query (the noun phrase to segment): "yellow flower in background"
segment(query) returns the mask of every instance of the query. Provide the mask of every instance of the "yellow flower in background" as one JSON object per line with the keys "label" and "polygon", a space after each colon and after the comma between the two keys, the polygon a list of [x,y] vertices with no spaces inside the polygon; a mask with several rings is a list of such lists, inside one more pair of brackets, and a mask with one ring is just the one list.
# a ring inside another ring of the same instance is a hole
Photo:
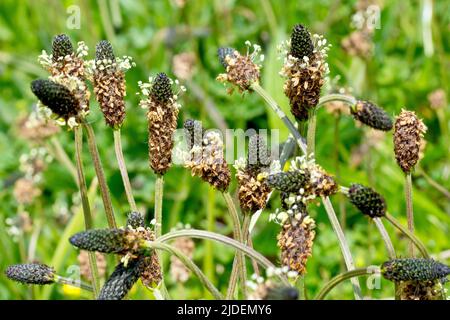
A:
{"label": "yellow flower in background", "polygon": [[81,294],[81,288],[74,286],[65,284],[62,286],[62,290],[64,294],[65,295],[72,298],[78,298]]}

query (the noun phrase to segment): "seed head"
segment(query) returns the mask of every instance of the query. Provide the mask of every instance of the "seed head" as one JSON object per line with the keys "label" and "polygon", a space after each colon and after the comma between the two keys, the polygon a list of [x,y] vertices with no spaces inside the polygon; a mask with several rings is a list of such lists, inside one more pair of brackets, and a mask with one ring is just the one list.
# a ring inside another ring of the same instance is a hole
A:
{"label": "seed head", "polygon": [[302,171],[298,170],[292,170],[294,171],[281,172],[274,174],[269,175],[267,179],[267,183],[270,187],[287,193],[292,192],[298,192],[301,188],[305,188],[309,182],[310,178],[310,172],[306,170]]}
{"label": "seed head", "polygon": [[236,50],[234,48],[228,47],[220,47],[217,52],[220,63],[222,64],[224,68],[227,68],[228,64],[227,60],[227,56],[231,57],[232,59],[235,55],[234,54]]}
{"label": "seed head", "polygon": [[130,226],[134,229],[136,229],[140,227],[144,227],[145,225],[145,223],[144,218],[142,214],[138,212],[133,211],[128,214],[127,219],[126,226]]}
{"label": "seed head", "polygon": [[403,281],[398,284],[398,291],[400,300],[442,300],[442,292],[443,290],[441,282],[438,280],[434,280],[432,281]]}
{"label": "seed head", "polygon": [[354,118],[371,127],[380,130],[384,131],[388,131],[392,129],[393,124],[391,119],[385,111],[371,102],[367,101],[357,101],[357,103],[351,108],[351,112]]}
{"label": "seed head", "polygon": [[263,180],[258,179],[258,171],[247,168],[243,170],[237,170],[236,177],[238,181],[238,197],[241,209],[242,209],[243,213],[248,213],[252,214],[258,210],[265,208],[268,195],[271,190],[268,184]]}
{"label": "seed head", "polygon": [[385,262],[381,267],[381,272],[384,278],[393,281],[426,281],[444,279],[450,274],[450,267],[432,259],[414,258],[404,258],[402,259],[395,259]]}
{"label": "seed head", "polygon": [[43,264],[33,263],[29,264],[22,264],[12,265],[7,268],[5,272],[6,276],[10,279],[21,283],[28,284],[32,284],[43,285],[50,284],[55,282],[55,273],[53,268]]}
{"label": "seed head", "polygon": [[52,46],[52,58],[53,62],[55,62],[65,57],[74,53],[74,51],[70,38],[65,34],[58,34],[60,35],[56,35],[53,39]]}
{"label": "seed head", "polygon": [[150,94],[152,99],[153,99],[161,103],[167,103],[173,96],[172,86],[170,78],[164,73],[158,73],[153,81],[153,84],[152,89]]}
{"label": "seed head", "polygon": [[135,283],[139,278],[141,265],[143,260],[138,258],[139,259],[134,259],[128,262],[126,266],[122,263],[118,264],[113,272],[102,288],[98,297],[98,300],[121,300],[128,293]]}
{"label": "seed head", "polygon": [[312,56],[314,50],[314,46],[311,37],[311,35],[307,28],[300,24],[298,24],[293,27],[291,37],[291,48],[290,55],[297,58],[302,59],[306,56],[308,58]]}
{"label": "seed head", "polygon": [[386,212],[386,204],[384,198],[370,187],[366,187],[360,184],[352,184],[349,189],[348,194],[349,199],[351,203],[357,207],[362,213],[372,218],[385,216]]}
{"label": "seed head", "polygon": [[76,234],[69,239],[71,244],[80,249],[91,251],[96,251],[104,253],[111,253],[124,254],[130,251],[139,251],[139,243],[140,239],[139,234],[127,229],[93,229],[85,231]]}
{"label": "seed head", "polygon": [[104,60],[109,60],[113,62],[115,61],[115,55],[113,49],[113,48],[110,42],[106,40],[102,40],[96,44],[96,50],[95,59],[96,63],[97,63]]}
{"label": "seed head", "polygon": [[53,113],[67,120],[69,117],[76,116],[81,109],[79,102],[73,93],[66,87],[62,85],[52,81],[44,79],[36,79],[31,84],[31,90],[35,95],[43,104],[51,109]]}
{"label": "seed head", "polygon": [[398,164],[405,173],[410,172],[419,160],[420,148],[423,143],[423,136],[427,129],[423,122],[418,118],[414,112],[405,110],[402,111],[395,121],[394,134],[394,152]]}

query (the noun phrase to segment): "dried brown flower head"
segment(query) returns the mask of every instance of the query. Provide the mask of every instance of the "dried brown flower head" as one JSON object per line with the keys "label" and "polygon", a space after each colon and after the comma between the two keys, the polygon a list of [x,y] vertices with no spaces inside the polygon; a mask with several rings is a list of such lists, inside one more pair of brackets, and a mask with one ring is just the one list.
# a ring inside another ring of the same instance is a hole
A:
{"label": "dried brown flower head", "polygon": [[428,130],[424,124],[421,119],[419,119],[413,111],[402,110],[400,114],[396,119],[394,127],[394,151],[397,162],[401,169],[406,173],[411,171],[418,161],[419,157],[420,147],[422,143],[424,133]]}
{"label": "dried brown flower head", "polygon": [[439,109],[445,108],[447,104],[446,94],[444,89],[437,89],[429,94],[428,96],[428,100],[432,109],[438,110]]}
{"label": "dried brown flower head", "polygon": [[41,191],[35,184],[31,179],[25,178],[20,178],[15,182],[14,187],[13,193],[16,200],[19,204],[27,205],[32,203],[34,199],[40,195]]}
{"label": "dried brown flower head", "polygon": [[437,279],[432,281],[403,281],[399,283],[398,290],[399,295],[401,300],[441,300],[442,296],[442,286]]}
{"label": "dried brown flower head", "polygon": [[295,271],[300,275],[306,274],[306,264],[308,259],[312,254],[312,248],[315,235],[315,222],[311,217],[307,216],[301,222],[295,219],[289,220],[282,226],[282,229],[277,238],[278,240],[278,245],[281,251],[281,262],[283,266],[287,266],[291,270]]}
{"label": "dried brown flower head", "polygon": [[69,76],[79,78],[80,80],[84,80],[85,76],[84,62],[82,56],[76,54],[72,45],[70,38],[66,34],[61,34],[53,37],[52,48],[52,63],[46,67],[52,76]]}
{"label": "dried brown flower head", "polygon": [[[170,272],[173,279],[177,282],[185,283],[189,279],[190,272],[180,260],[173,255],[172,254],[171,259]],[[190,238],[185,238],[181,237],[176,239],[173,243],[173,246],[179,250],[184,254],[191,259],[193,258],[194,248],[195,250],[195,245],[194,241]]]}
{"label": "dried brown flower head", "polygon": [[[89,262],[88,252],[84,250],[81,250],[77,257],[80,268],[80,275],[84,277],[85,279],[92,280],[91,276]],[[105,255],[98,252],[95,253],[96,259],[99,277],[104,277],[106,272],[107,263],[106,260]]]}
{"label": "dried brown flower head", "polygon": [[182,80],[190,80],[194,74],[196,61],[196,55],[192,52],[184,52],[174,56],[172,62],[173,66],[173,72],[178,79]]}
{"label": "dried brown flower head", "polygon": [[107,125],[114,128],[120,128],[125,117],[125,103],[124,98],[126,94],[125,79],[124,71],[118,67],[112,46],[108,41],[104,40],[98,43],[96,47],[96,51],[95,66],[93,78],[94,82],[94,91],[96,95],[96,98],[99,103]]}
{"label": "dried brown flower head", "polygon": [[364,30],[356,30],[342,40],[341,45],[344,50],[351,56],[357,56],[363,58],[367,58],[371,56],[373,52],[374,45],[372,39],[372,35]]}
{"label": "dried brown flower head", "polygon": [[[240,92],[248,91],[253,83],[259,83],[260,79],[260,70],[261,66],[254,61],[261,49],[258,45],[253,45],[254,51],[250,54],[248,49],[245,55],[240,54],[238,51],[231,48],[219,48],[218,53],[219,59],[226,69],[226,73],[220,74],[217,78],[218,81],[223,82],[227,82],[237,87]],[[249,48],[252,45],[247,40],[246,44]],[[233,89],[231,88],[228,93],[232,93]]]}
{"label": "dried brown flower head", "polygon": [[54,121],[43,117],[37,112],[33,112],[25,117],[20,118],[17,124],[18,133],[20,137],[33,143],[37,144],[41,143],[46,139],[52,136],[60,131],[60,127],[56,125]]}
{"label": "dried brown flower head", "polygon": [[201,146],[195,144],[189,152],[189,158],[185,161],[185,166],[190,169],[193,176],[198,176],[203,180],[222,192],[227,190],[231,180],[231,173],[223,154],[223,142],[219,133],[215,131],[207,131],[203,137]]}
{"label": "dried brown flower head", "polygon": [[173,135],[177,126],[177,120],[180,106],[176,101],[177,95],[173,93],[172,86],[172,80],[167,77],[165,73],[159,73],[148,86],[140,84],[143,92],[148,98],[139,102],[142,107],[148,109],[147,118],[148,118],[149,146],[149,154],[150,166],[156,174],[163,175],[168,171],[172,163]]}

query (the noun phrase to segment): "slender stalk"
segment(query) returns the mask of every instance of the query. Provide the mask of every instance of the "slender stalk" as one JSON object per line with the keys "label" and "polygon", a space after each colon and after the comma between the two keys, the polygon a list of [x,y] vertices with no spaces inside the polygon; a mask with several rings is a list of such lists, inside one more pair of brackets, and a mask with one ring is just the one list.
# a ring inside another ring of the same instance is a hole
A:
{"label": "slender stalk", "polygon": [[54,151],[52,152],[54,157],[65,166],[72,176],[77,184],[78,184],[78,178],[76,169],[71,160],[61,145],[59,141],[59,140],[54,137],[50,138],[50,142],[53,147],[53,148],[49,150]]}
{"label": "slender stalk", "polygon": [[103,168],[97,146],[94,132],[92,126],[86,122],[83,122],[83,127],[86,128],[89,149],[94,166],[97,178],[99,183],[101,195],[109,227],[112,228],[117,228],[113,210],[112,203],[109,190],[104,173]]}
{"label": "slender stalk", "polygon": [[164,250],[170,253],[175,256],[190,270],[197,276],[202,284],[208,289],[215,299],[223,300],[223,296],[218,290],[210,281],[200,269],[190,258],[183,254],[180,250],[170,245],[164,243],[156,242],[148,242],[147,245],[151,248],[157,249]]}
{"label": "slender stalk", "polygon": [[[232,218],[234,238],[241,243],[244,244],[241,228],[239,217],[236,207],[229,193],[227,192],[222,193],[227,204],[228,209],[231,217]],[[241,280],[241,290],[245,300],[246,296],[246,283],[247,279],[246,274],[245,258],[242,252],[238,251],[235,256],[236,264],[233,264],[232,274],[230,280],[233,280],[233,273],[239,273]],[[229,294],[227,296],[234,294],[236,284],[235,281],[231,282],[228,290]]]}
{"label": "slender stalk", "polygon": [[[244,214],[244,216],[242,230],[244,244],[248,245],[249,247],[253,249],[253,242],[252,242],[250,229],[251,215],[249,214]],[[251,259],[252,263],[252,266],[254,270],[255,274],[259,275],[259,270],[257,262],[253,259]]]}
{"label": "slender stalk", "polygon": [[300,134],[295,126],[278,105],[268,92],[262,88],[258,83],[252,83],[251,88],[261,96],[273,110],[282,121],[289,130],[297,142],[303,153],[305,154],[307,153],[305,144],[304,139]]}
{"label": "slender stalk", "polygon": [[315,151],[315,144],[316,124],[316,110],[314,109],[312,110],[311,110],[308,122],[307,141],[307,156],[309,156],[314,155]]}
{"label": "slender stalk", "polygon": [[[332,206],[331,202],[328,197],[324,197],[322,200],[329,218],[331,224],[334,230],[334,231],[338,238],[341,251],[343,255],[346,266],[349,271],[355,269],[353,259],[346,239],[337,217]],[[360,286],[358,279],[351,279],[354,291],[355,297],[357,299],[362,299],[362,294]]]}
{"label": "slender stalk", "polygon": [[[265,257],[258,252],[239,242],[231,238],[224,236],[220,234],[210,232],[202,230],[190,229],[186,229],[184,230],[179,230],[167,233],[160,237],[158,241],[163,243],[168,241],[174,239],[182,237],[187,237],[203,239],[209,239],[214,241],[219,242],[234,248],[239,251],[248,256],[256,260],[258,264],[265,268],[271,268],[276,269],[275,265],[271,262]],[[289,284],[289,282],[285,276],[281,274],[275,274],[284,284]]]}
{"label": "slender stalk", "polygon": [[[158,239],[162,234],[162,204],[163,200],[164,178],[162,175],[157,175],[155,186],[155,204],[154,208],[155,228],[155,238]],[[168,299],[168,293],[164,281],[164,271],[163,260],[161,254],[157,254],[161,270],[161,289],[164,296]]]}
{"label": "slender stalk", "polygon": [[64,284],[80,288],[87,291],[93,292],[93,288],[92,286],[81,281],[63,277],[58,275],[56,275],[55,278],[55,282],[60,284]]}
{"label": "slender stalk", "polygon": [[317,109],[323,105],[329,102],[335,101],[339,101],[344,102],[350,105],[351,106],[355,104],[356,104],[356,100],[354,97],[341,94],[329,94],[325,96],[324,96],[319,99],[319,102],[315,109]]}
{"label": "slender stalk", "polygon": [[396,255],[395,250],[390,237],[386,229],[385,228],[381,218],[377,217],[376,216],[373,220],[385,244],[386,250],[387,250],[389,259],[395,259]]}
{"label": "slender stalk", "polygon": [[115,152],[119,168],[121,174],[124,187],[128,202],[132,211],[137,211],[137,207],[133,196],[132,189],[127,170],[123,154],[121,139],[121,133],[120,129],[114,129],[114,136]]}
{"label": "slender stalk", "polygon": [[374,272],[372,268],[359,268],[357,269],[351,270],[344,273],[338,275],[332,279],[323,287],[319,293],[315,298],[315,300],[323,300],[328,293],[336,286],[340,283],[348,279],[353,279],[356,277],[362,276],[369,275],[373,274]]}
{"label": "slender stalk", "polygon": [[430,258],[430,257],[423,243],[412,233],[406,228],[396,219],[390,214],[386,212],[385,218],[394,226],[407,237],[408,237],[410,241],[414,244],[421,253],[424,258]]}
{"label": "slender stalk", "polygon": [[[79,186],[84,216],[85,226],[86,230],[92,229],[93,225],[92,217],[91,213],[86,184],[86,181],[83,169],[82,156],[82,146],[83,142],[82,129],[81,127],[77,127],[74,129],[75,135],[76,166],[78,176]],[[94,298],[97,298],[99,291],[100,286],[97,266],[95,252],[88,252],[90,272],[92,276],[92,280],[93,288]]]}
{"label": "slender stalk", "polygon": [[[411,174],[410,172],[406,174],[405,181],[405,192],[406,208],[407,214],[408,230],[412,233],[414,233],[414,218],[412,198],[412,187]],[[410,241],[409,244],[409,250],[410,256],[414,257],[415,253],[414,252],[414,245],[412,241]]]}
{"label": "slender stalk", "polygon": [[438,191],[442,193],[446,198],[450,199],[450,192],[443,186],[434,180],[421,168],[418,169],[420,170],[417,170],[420,175],[424,177],[428,184],[429,184]]}
{"label": "slender stalk", "polygon": [[[215,213],[216,195],[216,191],[210,185],[206,184],[203,186],[207,189],[207,193],[205,197],[206,206],[207,210],[207,230],[214,233],[215,225]],[[214,283],[215,281],[214,254],[214,250],[213,243],[209,241],[204,241],[204,252],[203,270],[208,278]]]}

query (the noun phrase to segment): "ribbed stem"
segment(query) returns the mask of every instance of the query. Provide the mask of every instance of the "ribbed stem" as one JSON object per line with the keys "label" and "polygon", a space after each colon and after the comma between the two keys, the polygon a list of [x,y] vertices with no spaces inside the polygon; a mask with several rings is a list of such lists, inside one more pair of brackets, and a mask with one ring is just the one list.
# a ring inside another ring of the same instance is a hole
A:
{"label": "ribbed stem", "polygon": [[412,241],[417,248],[421,253],[424,258],[430,258],[430,257],[423,243],[412,233],[406,228],[402,225],[401,225],[399,221],[394,218],[391,214],[387,213],[386,212],[385,218],[394,226],[407,237],[408,237],[410,241]]}
{"label": "ribbed stem", "polygon": [[316,106],[316,110],[317,109],[321,106],[329,102],[338,101],[344,102],[352,106],[356,104],[356,100],[354,97],[341,94],[329,94],[320,98],[319,101],[318,105]]}
{"label": "ribbed stem", "polygon": [[262,88],[258,83],[252,83],[251,88],[261,96],[283,122],[288,129],[291,133],[304,154],[306,154],[306,146],[303,138],[300,134],[295,126],[278,105],[268,92]]}
{"label": "ribbed stem", "polygon": [[386,250],[387,250],[389,259],[395,259],[396,255],[395,250],[390,237],[386,229],[385,228],[381,218],[377,217],[376,216],[373,220],[385,244]]}
{"label": "ribbed stem", "polygon": [[57,283],[64,284],[80,288],[87,291],[93,292],[93,287],[85,283],[78,280],[75,280],[56,275],[55,278],[55,282]]}
{"label": "ribbed stem", "polygon": [[[87,192],[86,181],[83,168],[82,157],[82,147],[83,143],[82,128],[80,127],[74,127],[75,139],[76,167],[77,168],[78,182],[83,210],[84,216],[85,226],[86,230],[93,228],[93,224],[89,201]],[[95,252],[88,252],[89,264],[90,272],[92,277],[93,291],[95,300],[98,295],[100,287],[97,265],[96,260]]]}
{"label": "ribbed stem", "polygon": [[[344,259],[348,271],[355,269],[353,259],[346,239],[337,217],[335,213],[330,200],[327,196],[321,199],[323,203],[331,224],[336,235],[338,239],[339,243]],[[358,279],[351,279],[352,283],[355,297],[356,299],[361,300],[362,298],[362,294],[360,285]]]}
{"label": "ribbed stem", "polygon": [[310,113],[308,122],[307,139],[307,153],[306,153],[308,157],[315,154],[315,144],[316,124],[316,111],[314,108]]}
{"label": "ribbed stem", "polygon": [[[215,227],[215,218],[216,196],[216,191],[209,185],[205,183],[204,188],[207,188],[207,193],[204,199],[207,211],[207,230],[214,233]],[[204,251],[203,270],[207,277],[214,283],[215,281],[214,249],[213,243],[205,240],[203,243],[204,245]]]}
{"label": "ribbed stem", "polygon": [[[242,230],[244,244],[248,245],[249,247],[253,249],[253,241],[252,243],[250,228],[251,216],[248,212],[247,214],[244,214]],[[255,274],[259,275],[259,270],[257,262],[253,259],[251,259],[252,263],[253,271],[254,269]]]}
{"label": "ribbed stem", "polygon": [[[408,230],[412,233],[414,233],[414,221],[413,204],[412,185],[411,174],[412,173],[408,172],[405,177],[405,194],[406,208],[407,214]],[[414,252],[414,245],[412,241],[410,241],[409,244],[409,253],[411,257],[414,257],[415,253]]]}
{"label": "ribbed stem", "polygon": [[[159,238],[158,242],[166,242],[170,240],[182,237],[187,237],[203,239],[209,239],[214,241],[219,242],[234,248],[240,252],[256,260],[258,264],[265,268],[271,268],[276,269],[275,265],[271,262],[265,257],[258,252],[239,242],[231,238],[224,236],[220,234],[210,232],[202,230],[190,229],[184,230],[179,230],[171,232],[165,234]],[[275,274],[284,284],[289,285],[289,282],[285,276],[281,274]]]}
{"label": "ribbed stem", "polygon": [[338,275],[332,279],[323,287],[319,293],[315,298],[315,300],[323,300],[328,293],[335,287],[340,283],[348,279],[353,279],[356,277],[362,276],[369,275],[373,274],[373,270],[369,268],[359,268],[357,269],[351,270],[344,273]]}
{"label": "ribbed stem", "polygon": [[[224,191],[223,195],[229,211],[231,218],[232,218],[234,238],[241,243],[244,243],[241,228],[239,217],[236,207],[229,193]],[[233,279],[233,273],[239,273],[241,280],[241,287],[242,293],[245,299],[247,294],[246,289],[246,271],[245,260],[244,256],[241,251],[237,251],[235,259],[237,264],[233,263],[232,274],[230,280]],[[236,284],[234,280],[228,288],[228,292],[227,296],[234,294]]]}
{"label": "ribbed stem", "polygon": [[[154,226],[155,234],[155,238],[158,239],[162,234],[162,208],[163,198],[164,180],[164,176],[160,175],[157,175],[155,186],[155,201],[154,210],[155,228]],[[162,292],[166,299],[168,298],[167,290],[165,286],[164,279],[164,271],[163,260],[160,253],[157,254],[161,270],[161,288]]]}
{"label": "ribbed stem", "polygon": [[128,202],[130,206],[131,210],[137,212],[137,207],[133,196],[132,189],[127,170],[123,154],[121,139],[121,133],[120,129],[113,130],[115,148],[115,152],[119,168],[121,174],[124,187]]}
{"label": "ribbed stem", "polygon": [[86,129],[89,149],[99,183],[101,195],[109,227],[112,228],[117,228],[113,210],[112,203],[109,190],[104,173],[103,167],[101,161],[96,142],[95,134],[91,125],[87,122],[83,122],[83,125]]}
{"label": "ribbed stem", "polygon": [[223,300],[223,296],[213,284],[209,280],[196,264],[188,257],[184,254],[178,249],[170,245],[164,243],[158,242],[147,242],[148,247],[156,249],[164,250],[170,253],[175,256],[190,270],[197,276],[202,284],[210,291],[214,298],[219,300]]}

